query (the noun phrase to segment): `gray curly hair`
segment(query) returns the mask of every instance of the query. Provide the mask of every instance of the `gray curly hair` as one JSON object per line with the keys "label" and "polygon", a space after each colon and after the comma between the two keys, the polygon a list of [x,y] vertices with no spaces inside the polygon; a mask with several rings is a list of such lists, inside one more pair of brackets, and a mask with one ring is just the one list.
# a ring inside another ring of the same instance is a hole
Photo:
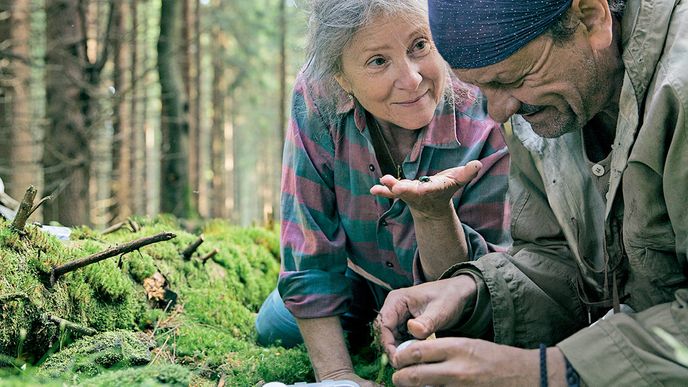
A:
{"label": "gray curly hair", "polygon": [[306,49],[307,63],[303,71],[306,78],[317,83],[325,97],[335,100],[343,91],[336,81],[335,76],[342,72],[342,52],[352,40],[355,34],[361,29],[369,25],[379,16],[393,16],[412,21],[427,20],[427,2],[423,0],[309,0],[310,11]]}

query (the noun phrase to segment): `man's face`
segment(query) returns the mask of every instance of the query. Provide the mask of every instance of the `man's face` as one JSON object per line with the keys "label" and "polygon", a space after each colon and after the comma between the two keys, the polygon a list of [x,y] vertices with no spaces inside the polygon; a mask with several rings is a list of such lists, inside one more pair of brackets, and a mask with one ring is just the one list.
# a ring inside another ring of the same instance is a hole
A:
{"label": "man's face", "polygon": [[519,114],[530,123],[535,132],[544,137],[557,137],[569,132],[580,129],[595,115],[608,106],[613,96],[612,78],[604,65],[605,61],[600,52],[592,49],[584,31],[584,27],[580,26],[570,40],[562,43],[555,43],[550,35],[544,34],[535,39],[505,60],[489,66],[473,69],[453,69],[454,73],[462,80],[480,87],[488,101],[488,111],[491,117],[499,122],[505,122],[512,114]]}

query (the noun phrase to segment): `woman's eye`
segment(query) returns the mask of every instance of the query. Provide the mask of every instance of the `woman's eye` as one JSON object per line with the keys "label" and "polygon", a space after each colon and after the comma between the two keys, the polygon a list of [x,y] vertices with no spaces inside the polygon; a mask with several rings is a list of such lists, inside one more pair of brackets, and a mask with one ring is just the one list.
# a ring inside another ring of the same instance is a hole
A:
{"label": "woman's eye", "polygon": [[418,52],[422,52],[428,49],[430,45],[428,41],[424,39],[419,39],[421,40],[416,41],[413,46],[412,51]]}
{"label": "woman's eye", "polygon": [[378,67],[383,66],[386,62],[387,61],[383,58],[381,57],[378,57],[371,59],[368,63],[369,66]]}

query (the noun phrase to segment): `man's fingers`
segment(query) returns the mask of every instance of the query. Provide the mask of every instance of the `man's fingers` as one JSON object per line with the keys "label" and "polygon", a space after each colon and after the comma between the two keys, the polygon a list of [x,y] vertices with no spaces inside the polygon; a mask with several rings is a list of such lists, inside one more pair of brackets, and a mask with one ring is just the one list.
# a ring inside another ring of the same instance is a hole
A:
{"label": "man's fingers", "polygon": [[434,328],[432,327],[433,323],[429,321],[421,315],[419,318],[413,319],[408,320],[407,325],[409,333],[415,337],[419,339],[424,339],[428,337],[435,332]]}
{"label": "man's fingers", "polygon": [[451,374],[449,374],[446,364],[431,363],[429,364],[420,364],[403,368],[395,372],[392,377],[394,385],[400,387],[421,386],[429,386],[456,385],[458,381],[453,379]]}
{"label": "man's fingers", "polygon": [[455,360],[466,348],[470,348],[470,339],[460,338],[437,338],[439,339],[420,341],[412,344],[403,350],[397,351],[394,359],[397,367],[401,368],[423,363],[436,363],[445,361],[452,356]]}

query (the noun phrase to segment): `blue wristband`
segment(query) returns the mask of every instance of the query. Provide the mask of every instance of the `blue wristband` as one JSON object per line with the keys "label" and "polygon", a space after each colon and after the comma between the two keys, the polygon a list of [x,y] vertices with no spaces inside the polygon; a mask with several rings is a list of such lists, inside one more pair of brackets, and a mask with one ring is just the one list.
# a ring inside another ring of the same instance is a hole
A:
{"label": "blue wristband", "polygon": [[566,368],[566,378],[567,386],[570,387],[580,387],[580,377],[569,361],[569,360],[565,358]]}
{"label": "blue wristband", "polygon": [[547,369],[546,354],[547,346],[541,342],[540,347],[540,387],[548,387],[548,376]]}

